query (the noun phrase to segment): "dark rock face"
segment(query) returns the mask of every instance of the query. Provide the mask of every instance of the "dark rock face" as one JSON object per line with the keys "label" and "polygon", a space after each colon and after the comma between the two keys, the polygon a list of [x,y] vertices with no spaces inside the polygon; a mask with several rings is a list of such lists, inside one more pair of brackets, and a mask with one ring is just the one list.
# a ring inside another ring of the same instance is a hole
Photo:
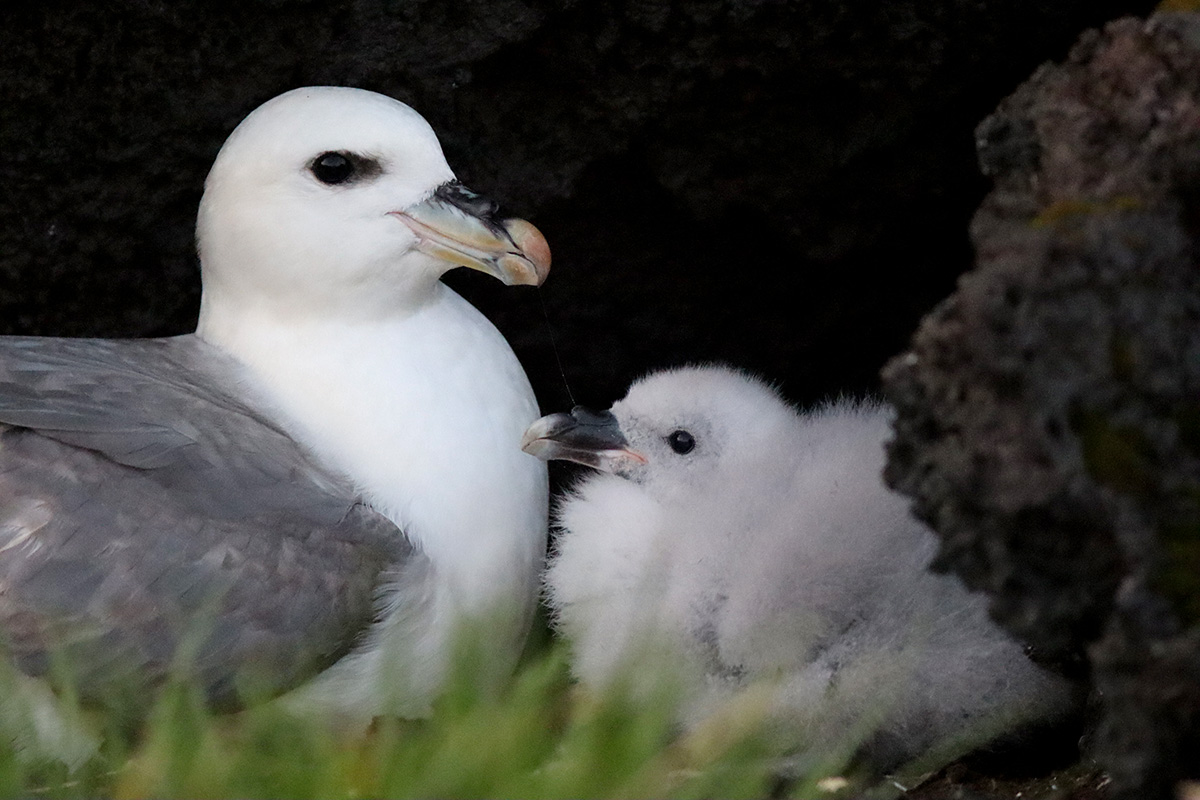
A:
{"label": "dark rock face", "polygon": [[[204,175],[223,139],[244,114],[280,91],[314,82],[363,86],[408,101],[433,123],[460,178],[541,226],[555,252],[555,270],[543,293],[569,377],[582,401],[604,406],[645,369],[695,360],[722,359],[761,371],[801,402],[874,385],[879,364],[902,347],[921,315],[946,294],[969,259],[965,227],[985,188],[976,171],[969,132],[1005,93],[1044,59],[1060,57],[1080,30],[1123,13],[1146,13],[1155,0],[934,0],[892,0],[884,4],[755,0],[330,0],[172,0],[79,4],[55,1],[7,8],[0,48],[0,333],[128,336],[179,333],[193,327],[199,287],[191,233]],[[517,349],[548,409],[567,405],[534,291],[507,291],[479,276],[452,274],[451,281],[495,319]]]}
{"label": "dark rock face", "polygon": [[1085,35],[1062,66],[1044,66],[977,129],[980,163],[995,185],[971,225],[977,267],[961,279],[957,291],[923,321],[908,350],[885,369],[886,391],[899,410],[886,476],[944,538],[939,564],[993,595],[996,619],[1033,644],[1036,656],[1060,663],[1087,652],[1102,707],[1096,752],[1112,776],[1114,797],[1170,798],[1177,779],[1200,775],[1200,15],[1163,15],[1144,22],[1126,19]]}

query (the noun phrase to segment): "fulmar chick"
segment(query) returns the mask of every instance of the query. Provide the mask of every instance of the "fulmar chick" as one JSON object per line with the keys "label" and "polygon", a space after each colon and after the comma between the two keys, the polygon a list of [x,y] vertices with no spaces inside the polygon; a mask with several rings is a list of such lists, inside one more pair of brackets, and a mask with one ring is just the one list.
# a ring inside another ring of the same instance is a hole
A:
{"label": "fulmar chick", "polygon": [[955,757],[1022,726],[1052,719],[1070,707],[1073,693],[1068,682],[1030,662],[1022,647],[988,618],[985,597],[969,593],[956,578],[927,571],[938,540],[882,482],[883,442],[889,431],[887,407],[876,403],[834,402],[811,412],[798,413],[766,385],[734,369],[706,367],[659,372],[637,382],[609,412],[576,411],[543,417],[526,431],[524,449],[542,458],[572,460],[601,470],[578,485],[556,511],[561,532],[544,582],[558,630],[573,642],[575,674],[585,683],[600,686],[654,669],[647,652],[668,646],[677,658],[668,664],[686,690],[680,721],[693,725],[749,684],[770,685],[770,719],[797,752],[855,751],[881,772],[922,756]]}

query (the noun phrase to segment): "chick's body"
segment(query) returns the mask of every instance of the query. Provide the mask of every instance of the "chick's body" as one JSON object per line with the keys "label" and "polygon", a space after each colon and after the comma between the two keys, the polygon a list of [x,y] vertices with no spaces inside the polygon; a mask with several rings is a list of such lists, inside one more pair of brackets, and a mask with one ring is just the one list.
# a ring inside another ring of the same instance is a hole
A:
{"label": "chick's body", "polygon": [[800,747],[856,743],[876,765],[887,768],[936,748],[969,749],[1021,724],[1053,717],[1071,703],[1068,683],[1027,660],[1023,647],[988,619],[985,598],[968,592],[955,578],[926,570],[936,551],[936,536],[909,514],[906,501],[882,485],[883,442],[888,434],[887,409],[879,404],[839,401],[799,415],[766,386],[735,371],[703,367],[653,375],[636,384],[611,412],[627,443],[623,452],[609,447],[605,473],[588,477],[557,511],[561,532],[545,581],[559,630],[573,642],[576,674],[597,687],[646,671],[654,653],[672,652],[670,668],[686,689],[681,718],[690,725],[704,718],[728,697],[753,682],[771,681],[771,720]]}

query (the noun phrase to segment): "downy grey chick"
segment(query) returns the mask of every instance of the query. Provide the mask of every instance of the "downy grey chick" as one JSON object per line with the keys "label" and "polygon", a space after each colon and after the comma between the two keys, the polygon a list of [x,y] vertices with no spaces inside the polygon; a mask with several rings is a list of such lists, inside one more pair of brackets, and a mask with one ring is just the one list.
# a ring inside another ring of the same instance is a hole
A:
{"label": "downy grey chick", "polygon": [[769,703],[772,726],[800,752],[854,750],[881,772],[923,755],[950,759],[1017,728],[1056,717],[1073,704],[1070,684],[1028,660],[1022,646],[989,620],[984,597],[969,593],[955,577],[927,572],[938,540],[882,482],[883,443],[889,432],[888,410],[878,403],[839,401],[799,414],[766,385],[736,370],[705,366],[657,373],[636,382],[610,412],[576,411],[543,417],[527,430],[522,447],[543,459],[565,459],[597,468],[556,509],[561,530],[544,583],[557,629],[573,643],[573,671],[585,683],[598,687],[655,669],[647,653],[667,648],[676,655],[668,669],[685,684],[681,722],[694,725],[742,688],[756,681],[774,681]]}

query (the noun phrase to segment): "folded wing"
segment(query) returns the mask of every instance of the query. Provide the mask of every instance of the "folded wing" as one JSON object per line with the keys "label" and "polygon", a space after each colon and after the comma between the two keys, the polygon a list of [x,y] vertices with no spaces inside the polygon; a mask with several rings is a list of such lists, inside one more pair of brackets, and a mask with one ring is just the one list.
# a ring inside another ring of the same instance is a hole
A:
{"label": "folded wing", "polygon": [[0,338],[0,633],[19,668],[38,676],[61,664],[84,697],[101,699],[118,690],[141,689],[162,680],[174,667],[195,675],[216,707],[237,707],[246,688],[276,694],[306,679],[346,654],[377,611],[380,587],[417,555],[399,528],[365,504],[345,479],[323,468],[265,409],[244,398],[254,395],[237,363],[191,335],[165,339],[123,341],[10,337]]}

